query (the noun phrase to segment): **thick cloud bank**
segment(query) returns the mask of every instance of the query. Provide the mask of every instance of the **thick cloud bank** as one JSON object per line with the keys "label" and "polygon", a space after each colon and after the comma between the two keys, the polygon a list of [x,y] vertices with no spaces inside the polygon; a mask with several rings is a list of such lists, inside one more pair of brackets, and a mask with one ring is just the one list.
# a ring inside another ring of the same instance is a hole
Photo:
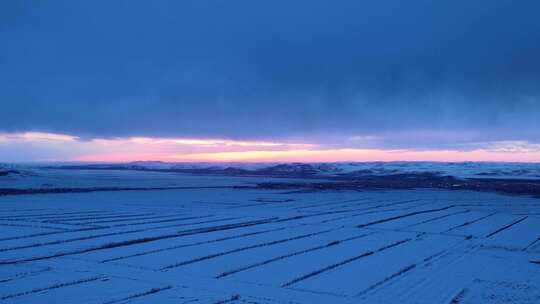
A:
{"label": "thick cloud bank", "polygon": [[466,1],[261,1],[187,1],[5,1],[0,4],[0,106],[0,132],[52,132],[92,138],[139,136],[269,140],[369,136],[390,138],[379,146],[443,147],[463,143],[522,140],[540,142],[540,20],[540,2],[500,0]]}

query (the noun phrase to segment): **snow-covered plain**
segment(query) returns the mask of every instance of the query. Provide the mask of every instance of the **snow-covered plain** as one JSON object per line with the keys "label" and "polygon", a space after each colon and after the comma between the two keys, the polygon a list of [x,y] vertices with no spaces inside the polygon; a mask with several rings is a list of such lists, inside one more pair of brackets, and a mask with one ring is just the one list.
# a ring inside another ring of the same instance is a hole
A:
{"label": "snow-covered plain", "polygon": [[[281,178],[186,174],[142,171],[33,169],[17,167],[18,173],[0,176],[0,188],[101,187],[185,187],[169,190],[111,191],[0,196],[0,303],[407,303],[540,303],[540,263],[540,225],[540,199],[524,196],[512,196],[480,192],[435,190],[339,191],[316,192],[238,188],[231,186],[248,186],[261,181],[285,180]],[[502,171],[518,170],[501,164]]]}
{"label": "snow-covered plain", "polygon": [[[37,171],[46,171],[42,175],[53,176],[46,170],[52,170],[64,167],[68,168],[85,169],[91,171],[113,169],[117,171],[121,169],[129,171],[140,170],[163,172],[174,170],[204,170],[217,173],[229,169],[245,170],[245,173],[263,171],[277,173],[297,173],[324,176],[339,176],[344,174],[361,176],[362,175],[382,175],[427,172],[459,178],[493,178],[516,179],[540,179],[540,163],[510,163],[488,162],[342,162],[320,163],[230,163],[171,163],[155,161],[138,161],[140,162],[116,163],[53,163],[46,165],[0,164],[0,174],[6,170],[16,170],[27,174],[31,174]],[[66,175],[65,169],[56,172],[58,179],[65,181],[64,177],[57,175]],[[78,174],[86,170],[78,170]]]}

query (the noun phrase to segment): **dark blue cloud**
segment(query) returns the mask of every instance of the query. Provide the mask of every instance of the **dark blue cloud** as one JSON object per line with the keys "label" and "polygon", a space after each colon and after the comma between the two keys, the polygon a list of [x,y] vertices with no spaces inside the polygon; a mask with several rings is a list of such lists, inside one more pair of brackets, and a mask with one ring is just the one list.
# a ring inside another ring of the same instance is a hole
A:
{"label": "dark blue cloud", "polygon": [[88,136],[203,136],[241,138],[278,138],[332,134],[386,134],[405,131],[420,135],[424,131],[462,134],[451,141],[527,140],[540,141],[540,81],[540,2],[500,0],[464,1],[260,1],[181,1],[5,1],[0,4],[0,106],[0,131],[40,130]]}

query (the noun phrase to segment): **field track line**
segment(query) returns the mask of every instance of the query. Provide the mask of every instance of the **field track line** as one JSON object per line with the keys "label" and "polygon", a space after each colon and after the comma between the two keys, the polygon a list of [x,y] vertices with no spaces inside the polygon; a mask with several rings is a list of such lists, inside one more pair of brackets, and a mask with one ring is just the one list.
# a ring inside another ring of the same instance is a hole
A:
{"label": "field track line", "polygon": [[163,248],[142,252],[135,254],[113,258],[100,261],[102,263],[111,262],[131,258],[166,251],[182,248],[195,246],[229,240],[255,235],[271,232],[283,230],[289,227],[281,227],[279,228],[271,229],[237,235],[215,239],[206,241],[202,241],[193,243],[185,244]]}
{"label": "field track line", "polygon": [[17,260],[10,260],[0,261],[0,266],[3,265],[16,264],[67,256],[90,252],[118,248],[139,244],[180,237],[190,235],[209,233],[213,232],[233,229],[264,224],[274,221],[276,218],[275,218],[252,221],[208,227],[199,228],[181,231],[177,233],[162,235],[158,236],[141,238],[122,241],[109,243],[91,247],[70,251],[60,252],[53,254],[28,258],[25,258]]}
{"label": "field track line", "polygon": [[29,271],[17,273],[6,278],[0,279],[0,283],[3,283],[16,280],[21,279],[35,275],[46,272],[50,271],[53,269],[50,267],[46,267],[46,268],[38,270],[33,271]]}
{"label": "field track line", "polygon": [[61,244],[82,241],[104,237],[122,235],[143,232],[168,228],[186,226],[200,224],[231,220],[237,218],[221,218],[223,219],[212,220],[199,222],[178,224],[162,226],[148,228],[144,228],[135,230],[121,231],[107,233],[101,234],[91,235],[68,239],[56,240],[47,242],[30,244],[26,245],[18,246],[14,247],[0,248],[0,252],[3,252],[17,250],[32,248]]}
{"label": "field track line", "polygon": [[490,233],[485,237],[488,238],[509,228],[523,221],[528,218],[528,216],[524,216],[518,220],[513,222],[498,229],[493,232]]}
{"label": "field track line", "polygon": [[494,212],[484,216],[483,216],[474,220],[466,222],[462,224],[452,227],[445,231],[443,232],[449,232],[456,229],[473,224],[477,222],[495,215],[498,212]]}
{"label": "field track line", "polygon": [[46,287],[38,288],[22,292],[11,294],[10,294],[0,297],[0,300],[5,300],[13,298],[41,292],[64,287],[72,286],[99,280],[104,278],[106,277],[100,276],[96,277],[94,277],[73,281],[62,283],[57,283]]}
{"label": "field track line", "polygon": [[448,304],[457,304],[461,303],[469,289],[463,288],[450,300]]}
{"label": "field track line", "polygon": [[403,268],[389,276],[375,283],[359,293],[355,296],[360,296],[365,294],[370,291],[396,278],[413,269],[416,267],[416,264],[411,264]]}
{"label": "field track line", "polygon": [[407,228],[412,227],[419,225],[420,225],[434,221],[448,217],[459,214],[467,213],[471,211],[469,210],[461,210],[463,211],[459,211],[443,215],[432,218],[407,226]]}
{"label": "field track line", "polygon": [[306,249],[283,255],[269,259],[245,266],[228,271],[221,273],[214,278],[221,278],[241,272],[247,270],[268,264],[274,262],[288,258],[315,251],[324,249],[333,246],[341,244],[345,242],[357,239],[373,234],[373,232],[371,233],[363,234],[358,236],[352,237],[345,239],[333,241],[326,244],[313,247]]}
{"label": "field track line", "polygon": [[314,271],[296,278],[288,282],[281,285],[281,287],[287,287],[310,278],[350,263],[360,259],[366,257],[393,247],[398,246],[407,242],[413,240],[409,238],[410,239],[406,239],[400,240],[395,242],[384,246],[374,251],[373,250],[367,251],[361,254],[344,260]]}
{"label": "field track line", "polygon": [[377,224],[395,220],[420,214],[430,213],[449,209],[455,207],[455,205],[451,205],[441,208],[424,210],[408,213],[401,215],[391,217],[374,221],[365,224],[361,224],[356,227],[361,228],[362,228]]}
{"label": "field track line", "polygon": [[209,255],[204,256],[181,262],[162,267],[160,270],[165,271],[174,268],[180,267],[186,265],[195,263],[214,258],[239,252],[257,248],[275,245],[287,242],[306,238],[322,234],[341,229],[342,228],[335,228],[316,232],[278,240],[267,242],[257,244],[243,247],[230,250]]}
{"label": "field track line", "polygon": [[131,300],[155,294],[162,291],[168,290],[172,288],[172,286],[168,286],[164,287],[158,288],[153,288],[149,290],[131,295],[123,298],[110,300],[102,303],[103,304],[128,303]]}

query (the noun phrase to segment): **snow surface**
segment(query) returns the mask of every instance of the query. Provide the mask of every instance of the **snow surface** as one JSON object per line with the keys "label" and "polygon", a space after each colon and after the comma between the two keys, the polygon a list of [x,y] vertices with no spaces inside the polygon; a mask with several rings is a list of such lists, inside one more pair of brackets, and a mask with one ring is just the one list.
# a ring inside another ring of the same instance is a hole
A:
{"label": "snow surface", "polygon": [[[184,189],[45,194],[0,196],[0,303],[402,303],[540,303],[540,264],[531,262],[540,260],[540,200],[528,197],[464,191],[418,190],[298,192],[231,188],[273,178],[217,176],[124,170],[66,170],[11,167],[21,172],[0,177],[0,188],[128,186],[135,187],[191,187]],[[515,166],[502,166],[499,170],[514,171]],[[428,170],[437,169],[432,165],[425,165]],[[228,187],[211,189],[207,186]],[[414,170],[423,166],[416,164]]]}
{"label": "snow surface", "polygon": [[[202,169],[214,170],[237,169],[252,171],[271,169],[276,172],[295,172],[299,173],[306,172],[321,175],[340,175],[344,174],[373,175],[381,175],[411,173],[428,172],[460,178],[499,178],[540,179],[540,163],[512,163],[490,162],[343,162],[321,163],[234,163],[171,163],[156,161],[139,161],[126,163],[53,163],[47,164],[48,168],[55,168],[74,166],[88,167],[88,169],[105,169],[110,168],[130,170],[179,170]],[[23,174],[29,174],[46,165],[42,163],[26,164],[0,164],[0,170],[21,170]]]}

